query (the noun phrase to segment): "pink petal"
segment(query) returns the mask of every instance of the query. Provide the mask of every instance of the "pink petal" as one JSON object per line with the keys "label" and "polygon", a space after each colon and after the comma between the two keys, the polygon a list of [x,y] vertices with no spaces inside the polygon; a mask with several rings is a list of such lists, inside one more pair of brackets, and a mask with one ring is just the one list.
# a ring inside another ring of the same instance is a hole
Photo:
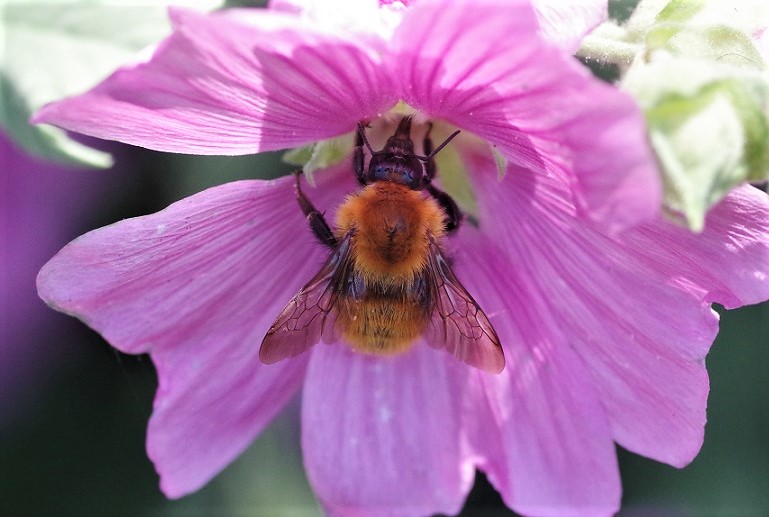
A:
{"label": "pink petal", "polygon": [[275,365],[265,366],[258,358],[259,344],[264,330],[261,326],[247,335],[208,337],[209,343],[191,343],[187,346],[162,349],[151,354],[160,382],[148,428],[147,452],[160,476],[162,493],[171,498],[177,498],[198,490],[242,453],[254,439],[294,395],[302,382],[307,362],[306,355]]}
{"label": "pink petal", "polygon": [[[291,177],[273,181],[242,181],[216,187],[176,203],[156,214],[127,220],[86,234],[68,245],[43,268],[37,280],[41,297],[53,307],[81,318],[117,348],[128,353],[150,353],[158,369],[159,387],[148,431],[148,452],[161,476],[162,489],[169,497],[178,497],[199,488],[242,451],[295,392],[301,381],[307,359],[301,358],[268,367],[258,360],[259,344],[276,315],[323,260],[324,248],[315,243],[294,198]],[[330,173],[317,176],[322,188],[308,190],[320,207],[332,206],[352,184],[348,176]]]}
{"label": "pink petal", "polygon": [[661,220],[622,236],[634,248],[649,255],[649,259],[669,268],[668,275],[679,278],[681,286],[691,289],[707,303],[716,302],[730,309],[769,300],[769,197],[762,191],[747,185],[734,190],[708,212],[704,230],[700,235]]}
{"label": "pink petal", "polygon": [[591,30],[608,18],[608,0],[580,0],[576,2],[566,2],[562,0],[533,0],[533,4],[540,26],[540,32],[545,39],[572,53],[577,50],[583,37]]}
{"label": "pink petal", "polygon": [[746,191],[719,207],[708,220],[709,228],[699,237],[660,220],[622,235],[622,239],[610,239],[579,223],[564,187],[555,181],[545,181],[524,170],[509,170],[506,178],[509,188],[500,189],[490,162],[481,166],[487,172],[476,176],[482,231],[498,241],[497,259],[513,266],[527,286],[518,296],[534,305],[536,314],[560,350],[573,349],[588,371],[608,416],[615,440],[629,450],[681,467],[696,455],[702,442],[708,386],[703,360],[717,332],[717,315],[709,308],[712,300],[734,305],[769,298],[769,284],[765,280],[769,266],[769,203],[763,194]]}
{"label": "pink petal", "polygon": [[247,154],[296,146],[338,135],[351,130],[359,120],[373,116],[397,102],[388,76],[381,71],[377,39],[334,31],[288,14],[261,10],[240,24],[231,15],[201,14],[190,11],[172,10],[175,32],[162,43],[148,62],[122,68],[88,93],[45,106],[33,119],[90,135],[165,151],[204,154]]}
{"label": "pink petal", "polygon": [[632,99],[612,86],[597,79],[571,56],[544,42],[538,35],[538,21],[528,2],[519,0],[506,3],[503,16],[496,2],[420,2],[408,12],[394,36],[392,66],[394,76],[401,79],[406,102],[433,117],[444,118],[494,144],[514,164],[561,178],[571,184],[580,209],[612,233],[649,218],[658,212],[660,204],[660,184],[652,154],[647,144],[643,117]]}
{"label": "pink petal", "polygon": [[314,350],[308,371],[303,400],[303,447],[306,469],[316,493],[329,514],[338,517],[363,515],[396,517],[458,512],[473,482],[474,468],[463,448],[462,398],[466,396],[462,372],[467,368],[445,353],[418,343],[409,353],[393,358],[372,358],[353,352],[347,345],[320,345]]}
{"label": "pink petal", "polygon": [[[521,514],[542,516],[571,515],[610,515],[619,508],[621,489],[611,430],[589,372],[569,346],[569,336],[558,327],[558,316],[547,309],[543,293],[517,264],[513,265],[506,259],[495,238],[483,235],[467,227],[458,240],[454,266],[459,277],[489,315],[505,349],[508,364],[502,374],[495,376],[479,375],[485,387],[487,408],[483,407],[480,400],[474,416],[478,426],[473,440],[475,449],[483,458],[481,466],[508,506]],[[531,242],[522,242],[519,246],[530,246]]]}

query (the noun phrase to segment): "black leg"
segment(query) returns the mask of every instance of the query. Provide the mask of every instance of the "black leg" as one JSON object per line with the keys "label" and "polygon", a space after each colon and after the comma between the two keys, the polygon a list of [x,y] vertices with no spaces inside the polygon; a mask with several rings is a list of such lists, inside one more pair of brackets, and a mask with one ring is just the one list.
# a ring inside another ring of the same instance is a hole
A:
{"label": "black leg", "polygon": [[434,158],[429,156],[433,153],[433,144],[430,136],[433,125],[432,123],[428,123],[428,128],[423,141],[423,152],[426,157],[430,157],[425,161],[425,175],[424,180],[425,184],[430,184],[436,174],[437,170]]}
{"label": "black leg", "polygon": [[310,201],[302,191],[300,179],[301,171],[294,172],[295,178],[295,189],[297,200],[303,212],[307,218],[311,230],[317,239],[324,245],[334,249],[338,246],[337,240],[330,228],[323,215],[314,207]]}
{"label": "black leg", "polygon": [[[457,230],[462,219],[462,213],[456,203],[451,196],[435,187],[431,183],[437,172],[437,168],[433,154],[433,143],[430,135],[433,127],[432,123],[429,123],[427,132],[425,135],[423,143],[423,150],[425,157],[425,184],[424,188],[436,199],[446,215],[445,229],[448,233],[452,233]],[[452,135],[449,140],[456,135]],[[445,141],[441,146],[445,146]]]}
{"label": "black leg", "polygon": [[355,144],[353,156],[353,167],[357,180],[361,186],[366,186],[365,173],[365,162],[363,146],[364,144],[364,129],[363,127],[359,122],[356,133]]}
{"label": "black leg", "polygon": [[458,229],[463,217],[463,214],[456,203],[450,195],[438,189],[431,184],[427,184],[425,188],[436,200],[444,211],[446,216],[445,228],[448,233],[453,233]]}

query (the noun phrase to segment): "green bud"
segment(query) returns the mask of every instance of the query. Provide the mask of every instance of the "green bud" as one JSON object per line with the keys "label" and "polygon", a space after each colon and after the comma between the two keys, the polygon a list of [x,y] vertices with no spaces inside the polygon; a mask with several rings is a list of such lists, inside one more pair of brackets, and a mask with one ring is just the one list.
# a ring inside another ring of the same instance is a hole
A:
{"label": "green bud", "polygon": [[[651,143],[658,156],[665,189],[665,209],[695,230],[702,230],[706,211],[738,184],[769,178],[769,75],[767,64],[751,35],[768,19],[769,9],[762,2],[709,0],[642,0],[625,26],[610,25],[607,29],[596,31],[597,38],[587,38],[584,56],[599,55],[620,65],[623,75],[620,86],[635,97],[645,113]],[[627,54],[632,47],[638,50],[630,62]]]}
{"label": "green bud", "polygon": [[765,101],[767,95],[754,88],[759,85],[735,79],[725,79],[705,84],[693,95],[669,94],[646,111],[651,141],[663,170],[666,209],[682,216],[693,230],[702,231],[706,211],[735,186],[746,181],[762,179],[769,168],[769,128],[765,117],[761,116],[761,103]]}

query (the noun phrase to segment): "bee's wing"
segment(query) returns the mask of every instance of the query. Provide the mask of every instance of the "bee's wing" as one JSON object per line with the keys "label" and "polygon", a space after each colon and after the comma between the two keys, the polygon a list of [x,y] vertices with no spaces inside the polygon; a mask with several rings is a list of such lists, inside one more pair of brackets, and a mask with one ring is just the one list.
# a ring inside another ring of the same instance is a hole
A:
{"label": "bee's wing", "polygon": [[453,273],[436,242],[431,238],[429,255],[428,282],[434,310],[425,331],[424,336],[429,345],[435,348],[443,348],[460,360],[470,365],[491,373],[500,373],[505,367],[505,357],[498,337],[487,317],[474,299],[461,284]]}
{"label": "bee's wing", "polygon": [[340,293],[346,284],[351,270],[350,252],[351,244],[350,240],[351,234],[347,234],[322,268],[299,292],[287,305],[270,328],[262,342],[259,355],[262,362],[269,364],[301,354],[319,341],[332,342],[339,338],[339,330],[336,326],[337,313],[336,304]]}

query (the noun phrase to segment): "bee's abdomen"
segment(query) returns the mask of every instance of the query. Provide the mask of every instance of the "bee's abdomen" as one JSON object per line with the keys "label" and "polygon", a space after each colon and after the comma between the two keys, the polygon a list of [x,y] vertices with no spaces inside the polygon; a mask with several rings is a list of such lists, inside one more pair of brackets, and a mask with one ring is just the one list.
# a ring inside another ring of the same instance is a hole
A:
{"label": "bee's abdomen", "polygon": [[428,320],[428,314],[425,307],[420,305],[417,301],[406,296],[394,296],[373,292],[367,294],[362,300],[348,304],[342,304],[345,308],[340,310],[340,318],[344,336],[354,348],[364,353],[390,355],[405,351],[422,333]]}

